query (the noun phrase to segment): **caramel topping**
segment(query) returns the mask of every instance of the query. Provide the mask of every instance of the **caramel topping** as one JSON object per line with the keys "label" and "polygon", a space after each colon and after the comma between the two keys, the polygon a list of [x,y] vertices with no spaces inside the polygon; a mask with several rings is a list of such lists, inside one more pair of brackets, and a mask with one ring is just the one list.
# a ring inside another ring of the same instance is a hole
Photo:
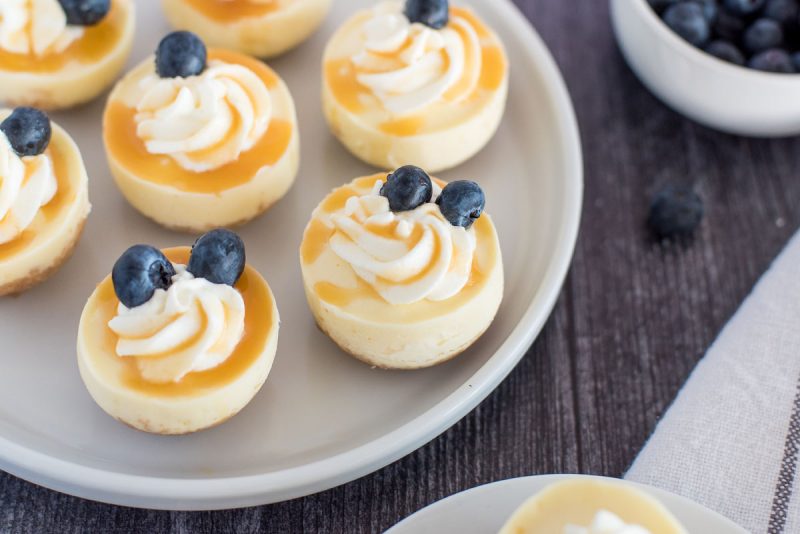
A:
{"label": "caramel topping", "polygon": [[0,246],[0,262],[7,260],[29,247],[36,239],[44,233],[48,224],[53,223],[60,215],[66,211],[74,200],[77,193],[70,175],[69,162],[63,146],[57,142],[52,142],[46,152],[51,158],[53,165],[53,170],[57,183],[57,192],[51,201],[41,208],[30,226],[15,239]]}
{"label": "caramel topping", "polygon": [[117,45],[122,35],[125,22],[125,12],[120,6],[118,1],[112,1],[110,10],[106,17],[97,25],[86,27],[83,35],[62,52],[39,57],[33,54],[16,54],[0,50],[0,70],[16,72],[45,73],[57,72],[63,69],[72,62],[87,64],[95,63],[106,57]]}
{"label": "caramel topping", "polygon": [[264,3],[256,3],[249,0],[182,0],[189,6],[211,19],[222,22],[230,22],[242,19],[262,17],[279,10],[281,6],[279,0],[274,0]]}
{"label": "caramel topping", "polygon": [[[289,120],[273,119],[264,135],[251,149],[241,154],[238,160],[213,170],[198,173],[184,169],[169,156],[148,153],[144,142],[137,136],[136,110],[116,100],[109,100],[104,117],[104,138],[107,149],[117,162],[140,179],[164,186],[170,186],[185,192],[215,194],[249,182],[261,168],[276,164],[287,150],[293,134],[293,127]],[[259,61],[237,53],[219,50],[209,50],[209,58],[242,65],[257,74],[269,89],[276,87],[279,82],[277,75],[268,67]]]}
{"label": "caramel topping", "polygon": [[[466,109],[472,106],[488,92],[496,91],[502,84],[508,70],[505,54],[494,35],[484,23],[469,9],[454,7],[451,10],[451,17],[460,17],[471,25],[481,41],[480,47],[476,48],[465,34],[463,29],[456,25],[448,26],[461,35],[465,48],[465,69],[461,77],[444,93],[443,102],[436,104],[441,110]],[[339,104],[353,114],[363,114],[378,105],[375,95],[358,81],[358,71],[349,58],[339,58],[326,61],[324,65],[324,76],[328,87]],[[413,116],[383,121],[377,125],[378,129],[387,134],[399,137],[413,136],[434,131],[446,126],[430,120],[426,120],[426,114],[418,114]],[[391,59],[400,54],[402,50],[389,53],[370,53]],[[446,69],[449,58],[443,51]],[[476,73],[478,61],[481,65],[480,71]]]}
{"label": "caramel topping", "polygon": [[[232,383],[250,368],[262,354],[267,344],[269,336],[274,327],[273,300],[266,284],[252,267],[247,266],[244,273],[235,287],[241,294],[245,303],[245,330],[242,338],[235,350],[227,360],[217,367],[206,371],[189,373],[180,382],[162,384],[145,381],[140,375],[134,358],[121,358],[116,355],[115,349],[118,338],[106,325],[104,331],[101,346],[104,357],[114,358],[121,362],[123,368],[121,379],[123,384],[130,389],[154,396],[165,397],[191,396]],[[115,316],[119,302],[114,292],[113,284],[109,275],[97,288],[97,321],[105,325]],[[172,262],[184,264],[189,261],[190,247],[179,247],[165,250],[165,254]]]}
{"label": "caramel topping", "polygon": [[[388,305],[375,289],[353,273],[354,286],[344,287],[325,280],[314,283],[313,290],[323,302],[362,316],[366,316],[381,321],[414,323],[440,316],[468,303],[485,286],[489,274],[497,267],[496,238],[492,223],[487,215],[478,219],[473,226],[477,243],[477,247],[468,282],[458,294],[444,301],[423,300],[412,304],[398,305]],[[318,218],[314,216],[306,229],[300,251],[301,259],[304,265],[309,266],[316,262],[328,248],[331,236],[335,233],[335,229],[326,225]],[[385,179],[385,172],[360,178],[333,191],[320,205],[320,211],[329,214],[342,210],[347,199],[356,195],[367,194],[373,187],[376,181]],[[374,235],[388,237],[394,230],[394,226],[369,228]],[[421,236],[421,231],[416,231],[405,240],[413,245]],[[437,238],[435,257],[441,252],[441,244]],[[446,183],[433,177],[432,179],[442,188]],[[424,271],[408,283],[425,276]]]}

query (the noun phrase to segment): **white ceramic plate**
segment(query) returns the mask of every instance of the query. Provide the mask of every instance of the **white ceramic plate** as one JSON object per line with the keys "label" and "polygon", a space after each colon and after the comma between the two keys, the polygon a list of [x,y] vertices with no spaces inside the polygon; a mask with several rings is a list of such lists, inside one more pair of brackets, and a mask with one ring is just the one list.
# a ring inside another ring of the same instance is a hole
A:
{"label": "white ceramic plate", "polygon": [[[81,109],[53,116],[76,137],[88,165],[93,213],[75,256],[53,279],[26,294],[0,301],[0,468],[37,483],[78,496],[124,505],[170,509],[210,509],[254,505],[284,500],[327,489],[379,469],[425,444],[475,407],[509,373],[538,334],[554,304],[569,265],[578,227],[582,198],[582,162],[577,127],[565,86],[549,53],[521,14],[506,0],[472,0],[472,4],[505,39],[513,71],[509,108],[499,134],[479,156],[456,170],[441,174],[443,179],[467,178],[479,181],[487,192],[488,207],[498,227],[507,270],[505,302],[493,327],[471,350],[448,364],[426,371],[402,373],[374,370],[341,353],[315,326],[303,295],[297,249],[310,212],[329,189],[373,170],[353,159],[328,132],[322,118],[319,93],[321,53],[328,37],[352,11],[373,4],[368,0],[338,1],[324,27],[301,48],[271,63],[286,80],[297,101],[303,149],[300,177],[291,193],[266,215],[242,229],[250,262],[267,278],[275,293],[283,321],[276,364],[263,390],[241,414],[219,427],[186,437],[160,437],[137,432],[114,421],[94,405],[79,379],[74,350],[78,320],[85,300],[125,248],[139,242],[162,246],[190,244],[195,237],[167,232],[144,219],[128,206],[115,187],[107,169],[101,141],[102,100]],[[169,29],[155,0],[138,3],[138,32],[131,66],[149,55]]]}
{"label": "white ceramic plate", "polygon": [[[549,485],[559,481],[578,478],[601,478],[578,475],[547,475],[517,478],[485,485],[462,492],[437,502],[419,511],[389,530],[385,534],[440,534],[444,532],[457,532],[461,534],[496,534],[518,507],[529,498]],[[683,524],[690,533],[736,534],[747,534],[746,530],[727,519],[683,497],[655,488],[632,483],[627,483],[646,491],[661,501]]]}

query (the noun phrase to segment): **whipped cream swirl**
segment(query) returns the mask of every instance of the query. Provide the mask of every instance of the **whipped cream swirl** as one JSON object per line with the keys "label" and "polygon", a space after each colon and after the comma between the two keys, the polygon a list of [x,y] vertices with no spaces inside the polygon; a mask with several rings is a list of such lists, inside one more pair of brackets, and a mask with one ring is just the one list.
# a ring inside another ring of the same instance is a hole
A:
{"label": "whipped cream swirl", "polygon": [[4,133],[0,131],[0,244],[8,243],[16,238],[31,225],[39,210],[53,199],[58,188],[52,161],[47,153],[35,156],[20,157],[14,151]]}
{"label": "whipped cream swirl", "polygon": [[145,143],[146,149],[153,154],[168,155],[188,171],[203,172],[215,169],[237,160],[240,154],[250,149],[267,131],[272,113],[272,103],[268,89],[259,77],[244,66],[212,60],[201,75],[184,78],[161,78],[154,74],[142,80],[143,93],[136,109],[137,134]]}
{"label": "whipped cream swirl", "polygon": [[383,2],[374,8],[373,15],[362,27],[362,49],[350,58],[355,66],[358,82],[370,89],[390,113],[401,116],[415,112],[443,98],[448,91],[465,77],[469,77],[467,84],[473,87],[477,84],[481,67],[479,54],[467,58],[468,50],[476,50],[480,48],[479,36],[469,22],[458,16],[452,16],[447,27],[437,30],[419,23],[411,23],[404,13],[402,1],[391,0]]}
{"label": "whipped cream swirl", "polygon": [[0,49],[14,54],[33,54],[40,57],[49,54],[62,52],[83,35],[85,28],[67,25],[66,14],[57,0],[1,0],[0,5]]}
{"label": "whipped cream swirl", "polygon": [[[332,214],[331,221],[337,230],[330,239],[330,247],[336,255],[351,265],[357,275],[376,290],[390,304],[408,304],[424,300],[443,301],[459,293],[469,281],[476,245],[475,231],[451,225],[442,215],[438,206],[432,201],[410,211],[392,213],[387,199],[379,194],[382,182],[378,180],[370,195],[350,197],[342,213]],[[442,191],[434,184],[434,200]]]}
{"label": "whipped cream swirl", "polygon": [[605,510],[600,510],[596,515],[589,527],[584,527],[569,525],[564,528],[563,534],[651,534],[649,530],[637,525],[626,524],[623,520],[613,513]]}
{"label": "whipped cream swirl", "polygon": [[229,358],[242,338],[244,331],[245,304],[241,295],[235,288],[221,284],[215,284],[203,278],[196,278],[182,265],[175,265],[176,273],[168,290],[158,289],[150,300],[141,306],[129,309],[120,303],[116,315],[109,323],[109,327],[118,337],[116,352],[119,357],[134,357],[142,378],[153,383],[179,382],[188,373],[208,370],[218,366]]}

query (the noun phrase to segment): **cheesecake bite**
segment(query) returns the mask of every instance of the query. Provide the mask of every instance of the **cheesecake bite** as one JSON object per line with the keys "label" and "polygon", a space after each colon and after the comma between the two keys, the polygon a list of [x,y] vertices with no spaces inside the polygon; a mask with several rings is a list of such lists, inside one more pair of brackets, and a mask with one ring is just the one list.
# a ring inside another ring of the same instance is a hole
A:
{"label": "cheesecake bite", "polygon": [[246,264],[244,245],[237,235],[227,230],[216,229],[200,237],[192,248],[182,247],[161,250],[145,245],[132,246],[117,260],[110,275],[100,283],[85,305],[79,327],[77,349],[80,374],[89,392],[98,405],[111,416],[139,430],[160,434],[186,434],[216,425],[235,415],[248,404],[263,385],[271,369],[277,348],[279,317],[275,301],[269,286],[256,270]]}
{"label": "cheesecake bite", "polygon": [[0,5],[0,101],[13,106],[35,106],[42,109],[62,109],[88,102],[105,90],[119,74],[131,50],[135,27],[134,0],[1,0]]}
{"label": "cheesecake bite", "polygon": [[188,32],[174,32],[162,40],[154,57],[147,59],[118,83],[109,98],[103,120],[103,137],[112,174],[126,199],[144,215],[171,229],[200,232],[218,227],[242,224],[261,214],[286,194],[296,177],[299,161],[299,134],[293,100],[284,82],[264,63],[239,53],[220,49],[208,49],[196,35]]}
{"label": "cheesecake bite", "polygon": [[78,147],[65,131],[55,124],[40,110],[22,107],[14,110],[0,110],[0,204],[0,296],[19,293],[41,282],[54,273],[71,255],[79,239],[90,210],[87,174]]}
{"label": "cheesecake bite", "polygon": [[683,526],[660,502],[646,493],[622,482],[614,482],[595,479],[577,479],[553,484],[522,504],[502,528],[498,534],[607,534],[688,534]]}
{"label": "cheesecake bite", "polygon": [[437,365],[463,352],[483,334],[495,317],[503,296],[503,266],[497,235],[491,218],[483,212],[485,202],[484,193],[476,183],[468,181],[444,182],[432,178],[419,167],[405,166],[388,175],[380,174],[359,178],[333,191],[316,208],[305,231],[300,251],[303,280],[308,301],[319,328],[346,352],[371,365],[393,369],[415,369]]}
{"label": "cheesecake bite", "polygon": [[263,58],[272,57],[288,51],[306,40],[319,26],[329,12],[332,0],[161,0],[167,18],[175,28],[192,31],[204,39],[209,45],[238,51],[245,54]]}
{"label": "cheesecake bite", "polygon": [[323,96],[324,112],[333,133],[357,158],[381,168],[393,168],[414,162],[432,173],[453,167],[473,156],[485,146],[497,130],[505,108],[508,86],[508,60],[500,38],[468,7],[449,7],[447,0],[389,0],[377,3],[373,8],[358,12],[335,33],[325,51],[323,65]]}

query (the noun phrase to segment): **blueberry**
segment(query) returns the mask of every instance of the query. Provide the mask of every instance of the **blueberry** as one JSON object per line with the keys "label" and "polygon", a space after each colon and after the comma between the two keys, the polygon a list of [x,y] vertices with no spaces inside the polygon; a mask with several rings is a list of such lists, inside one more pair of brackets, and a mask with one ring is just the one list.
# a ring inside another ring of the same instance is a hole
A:
{"label": "blueberry", "polygon": [[485,205],[485,195],[479,185],[471,181],[455,181],[450,183],[443,189],[441,194],[436,201],[444,217],[454,226],[468,228],[482,215]]}
{"label": "blueberry", "polygon": [[748,16],[754,14],[764,6],[766,0],[722,0],[722,5],[733,14],[741,16]]}
{"label": "blueberry", "polygon": [[713,27],[714,34],[719,38],[735,42],[738,41],[746,26],[746,21],[724,9],[719,9]]}
{"label": "blueberry", "polygon": [[702,220],[704,213],[703,201],[695,191],[690,187],[675,185],[668,185],[657,193],[652,202],[648,222],[650,227],[658,238],[671,238],[691,235]]}
{"label": "blueberry", "polygon": [[754,56],[748,61],[748,66],[753,69],[767,72],[780,73],[792,73],[796,72],[792,59],[788,53],[781,49],[769,49]]}
{"label": "blueberry", "polygon": [[791,57],[792,61],[797,72],[800,72],[800,52],[796,52],[791,55]]}
{"label": "blueberry", "polygon": [[421,23],[434,29],[440,29],[446,26],[449,21],[449,4],[448,0],[406,0],[404,12],[410,21]]}
{"label": "blueberry", "polygon": [[18,107],[0,125],[0,129],[6,136],[13,150],[20,156],[35,156],[43,153],[49,144],[52,133],[50,120],[45,113],[37,109],[28,107]]}
{"label": "blueberry", "polygon": [[207,48],[201,39],[193,33],[185,31],[177,31],[166,36],[158,46],[156,54],[156,69],[159,76],[163,78],[188,77],[198,75],[205,70],[207,59]]}
{"label": "blueberry", "polygon": [[667,8],[671,5],[676,3],[680,0],[648,0],[649,5],[658,13],[660,14]]}
{"label": "blueberry", "polygon": [[717,17],[719,11],[718,6],[717,0],[693,0],[700,4],[702,8],[704,16],[709,23],[713,24]]}
{"label": "blueberry", "polygon": [[126,250],[115,264],[112,271],[112,279],[116,295],[122,304],[129,308],[137,307],[149,301],[157,289],[168,289],[172,283],[172,278],[175,274],[174,267],[161,251],[149,245],[135,245]]}
{"label": "blueberry", "polygon": [[423,204],[431,201],[433,190],[432,182],[428,174],[418,167],[410,165],[399,168],[390,174],[389,174],[379,193],[388,199],[391,210],[396,212],[412,210]]}
{"label": "blueberry", "polygon": [[705,17],[702,7],[698,3],[691,1],[687,1],[670,6],[665,12],[663,16],[664,22],[674,31],[690,43],[696,46],[702,46],[707,42],[711,34],[709,22]]}
{"label": "blueberry", "polygon": [[201,236],[192,247],[192,251],[187,270],[197,278],[204,278],[213,283],[234,286],[241,276],[244,270],[246,261],[245,248],[243,241],[236,233],[225,229],[215,229]]}
{"label": "blueberry", "polygon": [[89,26],[98,24],[108,13],[110,9],[110,0],[58,0],[62,8],[66,15],[68,25]]}
{"label": "blueberry", "polygon": [[745,57],[739,49],[735,45],[728,41],[722,40],[714,40],[706,46],[705,51],[710,54],[722,60],[738,65],[744,65],[745,61]]}
{"label": "blueberry", "polygon": [[800,11],[797,0],[767,0],[762,13],[763,16],[771,19],[785,26],[790,24],[796,20]]}
{"label": "blueberry", "polygon": [[780,46],[783,41],[783,32],[779,23],[771,19],[761,18],[752,23],[747,29],[744,34],[742,40],[745,49],[751,54],[756,54],[765,50]]}

